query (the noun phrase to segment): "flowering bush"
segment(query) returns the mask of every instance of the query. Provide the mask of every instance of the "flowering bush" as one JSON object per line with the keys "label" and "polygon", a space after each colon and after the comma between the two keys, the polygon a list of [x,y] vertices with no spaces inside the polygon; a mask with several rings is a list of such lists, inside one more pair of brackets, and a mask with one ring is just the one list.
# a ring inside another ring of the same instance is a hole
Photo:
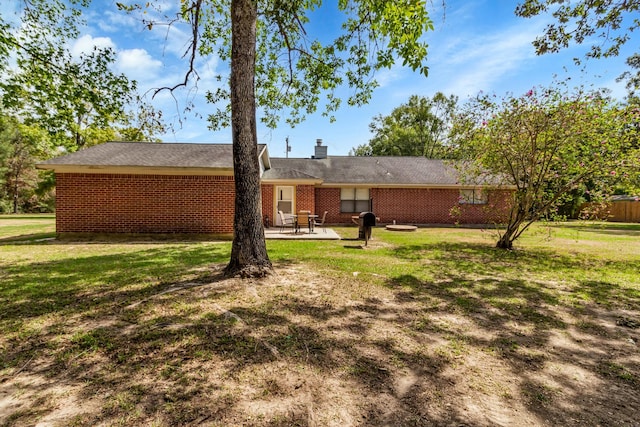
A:
{"label": "flowering bush", "polygon": [[636,123],[640,122],[640,114],[636,108],[616,104],[599,92],[587,93],[581,90],[570,92],[553,85],[548,88],[533,88],[520,97],[508,95],[503,98],[481,94],[467,104],[457,128],[462,130],[467,149],[474,161],[475,167],[467,168],[463,171],[471,181],[488,172],[501,179],[501,183],[514,189],[512,207],[505,229],[501,232],[497,246],[510,249],[513,243],[532,222],[553,215],[564,202],[574,199],[581,190],[586,200],[597,203],[616,180],[625,174],[625,170],[631,163],[630,154],[637,137]]}

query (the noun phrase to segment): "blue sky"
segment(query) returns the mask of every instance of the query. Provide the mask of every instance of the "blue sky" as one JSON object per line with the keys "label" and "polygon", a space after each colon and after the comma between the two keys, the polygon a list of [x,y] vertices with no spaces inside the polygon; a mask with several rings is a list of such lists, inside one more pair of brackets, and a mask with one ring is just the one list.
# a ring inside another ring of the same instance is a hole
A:
{"label": "blue sky", "polygon": [[[335,115],[336,121],[331,123],[318,112],[293,129],[283,122],[274,130],[258,126],[258,142],[267,144],[273,157],[285,157],[285,138],[289,138],[292,149],[290,157],[308,157],[312,155],[316,139],[322,137],[330,155],[347,155],[350,149],[370,140],[369,126],[374,116],[388,114],[412,95],[431,97],[438,91],[459,96],[461,103],[481,91],[503,95],[507,93],[522,94],[533,86],[548,85],[556,76],[560,79],[570,78],[574,84],[610,88],[614,96],[622,98],[625,92],[623,85],[614,81],[627,68],[623,61],[638,47],[633,37],[619,57],[605,60],[589,61],[582,68],[574,65],[573,58],[583,56],[587,46],[570,47],[559,54],[536,56],[531,43],[551,19],[545,16],[527,19],[514,16],[516,2],[503,0],[447,0],[444,9],[440,0],[434,0],[427,3],[436,29],[425,36],[430,47],[428,56],[429,76],[425,77],[399,66],[380,72],[377,76],[380,86],[367,106],[354,108],[344,105]],[[157,25],[151,32],[132,17],[117,10],[114,0],[94,0],[87,16],[88,24],[82,35],[70,48],[76,53],[90,49],[95,45],[113,47],[118,53],[117,70],[138,81],[139,88],[143,91],[157,87],[176,84],[182,80],[187,64],[182,57],[189,39],[188,28],[177,26],[169,28]],[[165,142],[196,142],[227,143],[231,141],[230,129],[214,132],[208,130],[206,120],[191,114],[180,125],[176,119],[188,99],[195,103],[195,110],[205,116],[213,110],[204,99],[205,90],[218,84],[213,77],[228,68],[215,57],[198,59],[199,89],[178,92],[175,99],[167,92],[162,93],[149,102],[164,111],[166,119],[175,124],[175,132],[162,136]],[[332,28],[333,12],[316,13],[317,19],[311,23],[312,28]],[[175,0],[160,0],[168,14],[175,11],[179,2]],[[20,2],[3,0],[0,11],[4,16]]]}

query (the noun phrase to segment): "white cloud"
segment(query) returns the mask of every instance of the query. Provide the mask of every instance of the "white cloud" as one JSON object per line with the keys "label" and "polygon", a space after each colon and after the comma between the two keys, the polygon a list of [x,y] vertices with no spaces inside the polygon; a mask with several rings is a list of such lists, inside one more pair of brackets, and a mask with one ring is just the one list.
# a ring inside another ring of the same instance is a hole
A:
{"label": "white cloud", "polygon": [[377,72],[374,77],[378,83],[380,88],[386,87],[393,84],[396,81],[402,76],[405,69],[402,65],[395,63],[391,68],[387,69],[383,69]]}
{"label": "white cloud", "polygon": [[157,49],[161,50],[165,53],[171,53],[177,58],[182,58],[188,52],[191,41],[191,36],[189,32],[190,28],[186,28],[186,24],[180,24],[176,23],[169,26],[163,25],[158,25],[154,26],[151,32],[154,40],[157,44]]}
{"label": "white cloud", "polygon": [[90,35],[83,35],[78,39],[74,42],[70,49],[71,54],[76,58],[80,57],[81,54],[86,53],[90,53],[95,47],[102,48],[108,48],[115,49],[115,44],[110,38],[106,37],[95,37],[95,38]]}
{"label": "white cloud", "polygon": [[144,49],[137,48],[119,51],[117,57],[116,69],[120,72],[126,75],[131,79],[137,80],[143,86],[156,77],[163,64],[160,60],[155,59]]}
{"label": "white cloud", "polygon": [[105,10],[101,16],[93,16],[94,20],[93,20],[99,29],[106,32],[120,32],[124,29],[137,29],[142,27],[141,22],[137,20],[130,15],[123,12],[116,12],[109,10]]}
{"label": "white cloud", "polygon": [[527,66],[536,56],[531,42],[540,31],[538,25],[531,25],[527,27],[519,26],[509,28],[504,31],[467,39],[469,41],[452,40],[450,45],[451,51],[444,61],[444,69],[446,74],[450,76],[449,84],[445,91],[457,94],[461,97],[475,94],[481,90],[490,90],[506,76]]}

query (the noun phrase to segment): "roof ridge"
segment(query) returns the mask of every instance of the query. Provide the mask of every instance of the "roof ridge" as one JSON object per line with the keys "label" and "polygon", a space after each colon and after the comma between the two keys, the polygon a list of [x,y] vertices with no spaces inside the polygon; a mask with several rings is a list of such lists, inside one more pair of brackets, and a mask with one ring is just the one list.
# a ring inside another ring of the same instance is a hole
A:
{"label": "roof ridge", "polygon": [[[172,145],[185,145],[189,146],[206,145],[210,145],[231,146],[233,143],[225,143],[203,142],[176,142],[154,141],[107,141],[100,144],[93,145],[92,147],[94,147],[106,144],[139,144],[163,146]],[[267,145],[262,143],[257,144],[260,145]]]}
{"label": "roof ridge", "polygon": [[279,170],[292,171],[311,178],[320,178],[320,177],[313,175],[310,174],[304,171],[298,170],[300,169],[290,168],[277,167],[275,168],[270,168],[274,170]]}

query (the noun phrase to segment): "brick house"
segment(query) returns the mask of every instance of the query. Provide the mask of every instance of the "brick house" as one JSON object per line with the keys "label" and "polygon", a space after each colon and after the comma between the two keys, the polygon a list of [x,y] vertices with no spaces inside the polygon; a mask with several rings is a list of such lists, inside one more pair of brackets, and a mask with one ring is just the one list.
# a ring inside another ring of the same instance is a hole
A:
{"label": "brick house", "polygon": [[[58,233],[187,233],[222,235],[233,233],[234,187],[232,149],[231,144],[189,144],[109,142],[40,163],[37,167],[55,171],[57,196],[56,227]],[[266,145],[259,145],[258,153],[261,170],[263,216],[272,224],[279,224],[277,211],[290,212],[309,210],[321,215],[327,210],[327,224],[351,224],[351,217],[362,211],[373,211],[382,223],[423,224],[450,224],[456,222],[471,224],[498,222],[506,214],[511,190],[484,185],[464,185],[460,183],[456,169],[444,161],[413,157],[373,157],[327,156],[327,147],[318,139],[312,158],[270,158]]]}

